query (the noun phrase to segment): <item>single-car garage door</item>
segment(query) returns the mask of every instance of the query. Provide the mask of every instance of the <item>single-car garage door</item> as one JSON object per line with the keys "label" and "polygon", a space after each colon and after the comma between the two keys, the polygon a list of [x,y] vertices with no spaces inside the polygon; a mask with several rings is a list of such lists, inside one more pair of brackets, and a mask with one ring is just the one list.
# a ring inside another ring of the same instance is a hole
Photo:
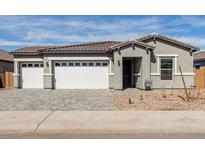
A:
{"label": "single-car garage door", "polygon": [[22,64],[21,65],[22,82],[22,88],[43,88],[43,64],[41,63],[24,63]]}
{"label": "single-car garage door", "polygon": [[108,89],[108,61],[70,61],[66,62],[55,62],[55,83],[56,89]]}

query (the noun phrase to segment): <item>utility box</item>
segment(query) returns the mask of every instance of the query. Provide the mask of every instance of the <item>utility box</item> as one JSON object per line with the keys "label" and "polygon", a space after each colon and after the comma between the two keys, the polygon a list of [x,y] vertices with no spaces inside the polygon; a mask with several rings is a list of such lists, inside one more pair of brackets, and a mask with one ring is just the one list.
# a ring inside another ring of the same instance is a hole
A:
{"label": "utility box", "polygon": [[152,79],[148,78],[146,79],[145,80],[145,89],[147,90],[151,90],[152,89],[152,85],[153,83]]}

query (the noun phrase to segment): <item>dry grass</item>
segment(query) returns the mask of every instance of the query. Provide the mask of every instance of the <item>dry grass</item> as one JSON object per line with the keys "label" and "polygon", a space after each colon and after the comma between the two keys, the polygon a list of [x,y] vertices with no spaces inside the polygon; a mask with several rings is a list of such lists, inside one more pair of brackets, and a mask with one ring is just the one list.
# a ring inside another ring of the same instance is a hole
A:
{"label": "dry grass", "polygon": [[197,100],[197,93],[194,89],[187,91],[189,92],[190,100],[188,103],[184,90],[160,90],[146,91],[142,91],[135,89],[127,89],[129,90],[119,91],[111,91],[115,105],[121,110],[174,110],[172,111],[181,110],[205,110],[205,89],[201,90],[201,92]]}

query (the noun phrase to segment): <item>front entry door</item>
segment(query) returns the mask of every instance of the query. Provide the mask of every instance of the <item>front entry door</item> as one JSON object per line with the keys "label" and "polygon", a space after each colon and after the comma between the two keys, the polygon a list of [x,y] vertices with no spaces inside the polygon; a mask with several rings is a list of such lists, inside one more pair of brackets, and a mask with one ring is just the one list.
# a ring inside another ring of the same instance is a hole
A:
{"label": "front entry door", "polygon": [[131,87],[131,60],[123,60],[123,89]]}

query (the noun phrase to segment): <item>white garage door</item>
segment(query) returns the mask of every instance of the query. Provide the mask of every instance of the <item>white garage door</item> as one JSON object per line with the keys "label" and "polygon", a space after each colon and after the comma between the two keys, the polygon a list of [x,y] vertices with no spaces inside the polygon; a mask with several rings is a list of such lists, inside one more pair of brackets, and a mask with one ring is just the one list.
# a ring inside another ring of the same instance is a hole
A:
{"label": "white garage door", "polygon": [[43,88],[43,64],[41,63],[23,63],[22,65],[21,63],[22,83],[22,88]]}
{"label": "white garage door", "polygon": [[68,62],[55,62],[55,77],[56,89],[108,89],[108,61],[86,61],[82,62],[78,61],[70,61]]}

